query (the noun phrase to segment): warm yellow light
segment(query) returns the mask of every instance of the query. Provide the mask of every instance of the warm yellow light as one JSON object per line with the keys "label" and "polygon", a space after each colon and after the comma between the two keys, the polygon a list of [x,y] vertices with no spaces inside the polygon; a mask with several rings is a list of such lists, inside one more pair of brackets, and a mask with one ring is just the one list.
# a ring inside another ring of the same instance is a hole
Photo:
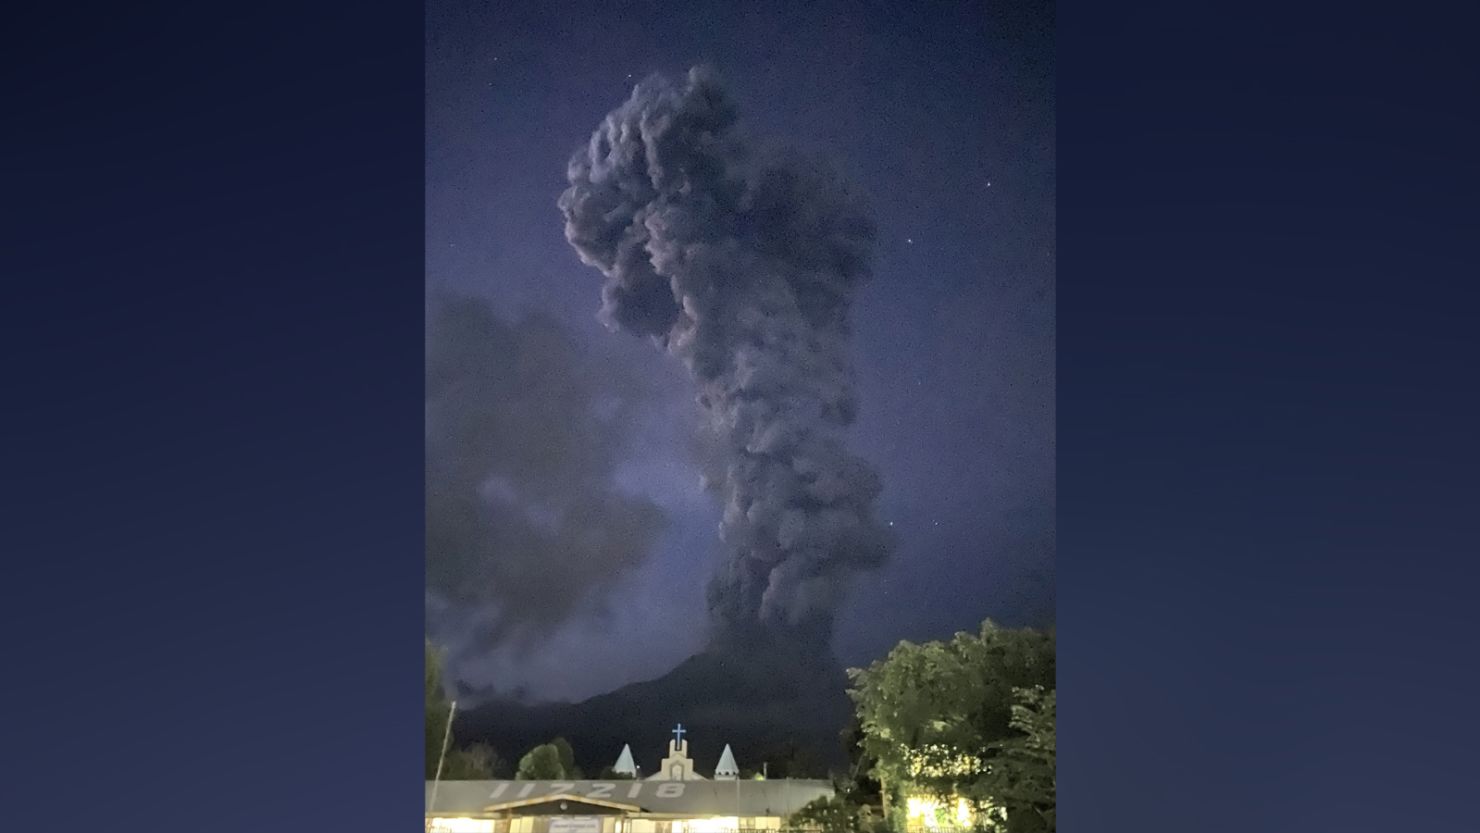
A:
{"label": "warm yellow light", "polygon": [[975,756],[941,744],[929,744],[906,751],[907,767],[910,775],[916,777],[944,777],[968,775],[982,771],[984,767],[983,762]]}
{"label": "warm yellow light", "polygon": [[460,817],[440,817],[427,820],[426,829],[427,833],[494,833],[494,819],[479,819]]}
{"label": "warm yellow light", "polygon": [[945,801],[930,795],[915,795],[906,797],[906,812],[909,819],[918,822],[928,829],[935,830],[942,826],[972,828],[975,815],[971,803],[964,797],[957,797],[953,802]]}
{"label": "warm yellow light", "polygon": [[940,808],[939,803],[935,798],[928,796],[908,796],[906,803],[906,811],[909,819],[918,819],[928,828],[937,828],[937,815]]}
{"label": "warm yellow light", "polygon": [[956,807],[956,820],[959,825],[963,827],[968,827],[972,826],[973,818],[972,808],[966,798],[958,797]]}

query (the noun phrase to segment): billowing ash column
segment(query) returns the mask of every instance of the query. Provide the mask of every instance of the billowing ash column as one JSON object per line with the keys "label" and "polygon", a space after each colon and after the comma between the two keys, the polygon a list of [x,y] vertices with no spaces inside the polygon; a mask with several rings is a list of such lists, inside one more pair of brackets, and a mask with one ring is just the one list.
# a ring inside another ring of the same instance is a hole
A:
{"label": "billowing ash column", "polygon": [[568,239],[583,260],[604,274],[602,317],[609,326],[651,338],[688,367],[699,388],[699,399],[724,450],[725,471],[716,486],[725,504],[720,533],[727,557],[708,589],[715,640],[728,647],[779,633],[825,649],[848,576],[881,564],[891,548],[889,533],[872,513],[881,485],[873,468],[845,448],[844,432],[857,410],[848,350],[850,305],[859,286],[869,277],[875,226],[860,200],[828,175],[759,151],[738,132],[735,110],[721,86],[706,72],[696,69],[680,80],[651,77],[605,120],[569,165],[570,186],[559,199]]}

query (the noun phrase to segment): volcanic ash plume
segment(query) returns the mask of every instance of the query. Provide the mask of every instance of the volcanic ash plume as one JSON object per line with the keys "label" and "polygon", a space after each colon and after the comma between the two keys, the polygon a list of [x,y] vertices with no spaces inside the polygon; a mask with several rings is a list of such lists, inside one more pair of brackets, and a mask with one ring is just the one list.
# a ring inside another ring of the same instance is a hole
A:
{"label": "volcanic ash plume", "polygon": [[569,165],[570,186],[560,198],[567,238],[585,262],[604,274],[602,316],[609,326],[652,338],[688,367],[700,387],[699,400],[723,449],[724,469],[714,486],[725,503],[720,532],[727,558],[708,588],[711,616],[720,642],[783,631],[825,646],[846,577],[881,564],[890,549],[889,535],[872,515],[881,482],[870,466],[846,450],[842,434],[855,418],[856,404],[847,352],[849,309],[857,288],[869,277],[874,225],[860,200],[834,179],[760,151],[738,132],[735,110],[717,81],[699,69],[678,81],[655,77],[640,84],[628,101],[611,113]]}

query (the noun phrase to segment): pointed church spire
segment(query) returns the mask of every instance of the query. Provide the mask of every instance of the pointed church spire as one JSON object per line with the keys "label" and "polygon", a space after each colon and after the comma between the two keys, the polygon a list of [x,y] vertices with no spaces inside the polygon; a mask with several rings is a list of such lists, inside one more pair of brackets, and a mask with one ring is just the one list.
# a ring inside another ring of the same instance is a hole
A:
{"label": "pointed church spire", "polygon": [[730,747],[727,743],[724,748],[714,774],[715,780],[733,780],[737,778],[739,773],[737,764]]}
{"label": "pointed church spire", "polygon": [[636,778],[637,774],[633,757],[630,749],[630,745],[624,744],[623,749],[613,768],[614,772],[634,778]]}

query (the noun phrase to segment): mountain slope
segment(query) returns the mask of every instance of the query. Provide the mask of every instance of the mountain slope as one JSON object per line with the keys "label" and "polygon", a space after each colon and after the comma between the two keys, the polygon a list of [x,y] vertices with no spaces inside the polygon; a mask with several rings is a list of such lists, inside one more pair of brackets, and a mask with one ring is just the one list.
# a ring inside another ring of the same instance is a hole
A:
{"label": "mountain slope", "polygon": [[804,750],[824,767],[844,762],[839,736],[852,710],[845,692],[847,680],[840,666],[832,658],[789,651],[698,653],[658,679],[638,683],[576,703],[530,705],[495,699],[460,716],[457,731],[460,741],[489,741],[512,765],[529,748],[559,736],[571,741],[580,767],[591,776],[615,761],[624,743],[630,743],[641,772],[654,772],[663,757],[672,726],[682,721],[691,753],[701,774],[711,772],[726,742],[731,745],[742,769],[757,769],[761,759],[780,754],[789,744]]}

